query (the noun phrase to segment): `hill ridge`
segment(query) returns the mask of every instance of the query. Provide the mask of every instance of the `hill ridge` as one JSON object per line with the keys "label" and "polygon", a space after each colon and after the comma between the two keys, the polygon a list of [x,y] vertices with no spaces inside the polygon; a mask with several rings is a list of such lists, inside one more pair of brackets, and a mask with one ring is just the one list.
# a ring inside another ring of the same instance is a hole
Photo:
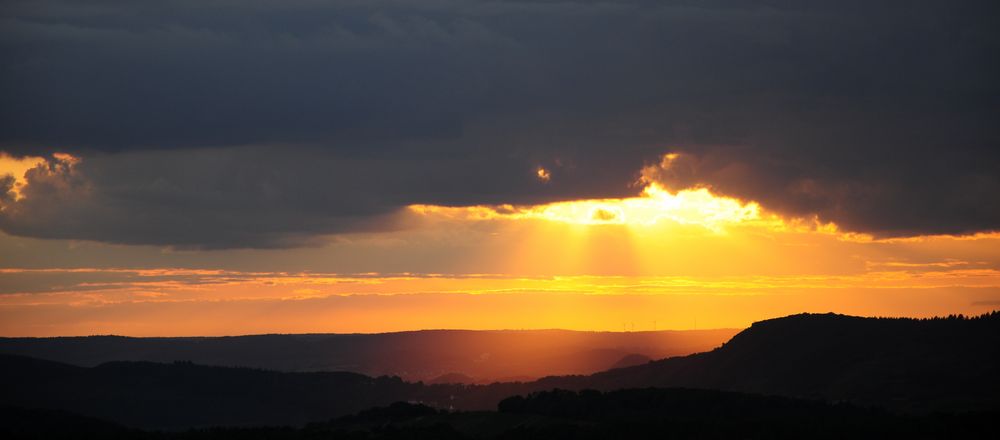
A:
{"label": "hill ridge", "polygon": [[260,424],[301,424],[401,401],[421,402],[432,407],[492,411],[503,398],[554,389],[610,391],[639,388],[698,388],[855,403],[907,412],[1000,410],[1000,388],[994,379],[1000,376],[1000,312],[977,317],[930,320],[875,319],[824,315],[799,315],[750,327],[715,350],[587,375],[553,376],[534,381],[480,385],[411,383],[390,375],[376,377],[344,372],[312,372],[284,373],[261,369],[206,366],[191,363],[117,362],[86,368],[0,353],[0,404],[68,410],[137,427],[175,427]]}

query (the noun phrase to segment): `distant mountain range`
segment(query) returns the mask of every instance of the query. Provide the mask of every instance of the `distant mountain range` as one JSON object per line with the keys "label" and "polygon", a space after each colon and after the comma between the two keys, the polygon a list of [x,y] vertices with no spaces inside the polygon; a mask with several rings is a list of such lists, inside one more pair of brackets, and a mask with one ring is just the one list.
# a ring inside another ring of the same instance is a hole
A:
{"label": "distant mountain range", "polygon": [[709,352],[666,359],[589,375],[547,377],[536,381],[482,385],[408,383],[396,377],[371,377],[354,373],[290,373],[241,368],[208,367],[188,363],[114,362],[88,368],[12,355],[0,356],[0,405],[68,410],[136,427],[178,427],[225,425],[300,425],[399,401],[419,402],[435,408],[470,410],[494,410],[504,398],[558,388],[572,390],[594,389],[607,391],[651,387],[682,387],[737,391],[877,406],[910,413],[933,411],[999,411],[1000,401],[1000,312],[970,319],[957,317],[925,320],[860,318],[837,315],[800,315],[760,322],[739,333],[723,346]]}
{"label": "distant mountain range", "polygon": [[719,346],[739,331],[735,329],[716,330],[635,332],[586,332],[559,330],[516,330],[494,331],[437,330],[374,334],[320,334],[213,337],[143,338],[104,336],[40,338],[0,338],[0,352],[56,361],[81,366],[95,366],[112,361],[138,361],[161,362],[188,361],[203,365],[259,368],[286,372],[349,371],[372,376],[391,375],[410,381],[431,381],[446,375],[473,383],[487,383],[495,381],[529,380],[550,375],[589,374],[610,368],[627,356],[636,354],[656,359],[707,351]]}

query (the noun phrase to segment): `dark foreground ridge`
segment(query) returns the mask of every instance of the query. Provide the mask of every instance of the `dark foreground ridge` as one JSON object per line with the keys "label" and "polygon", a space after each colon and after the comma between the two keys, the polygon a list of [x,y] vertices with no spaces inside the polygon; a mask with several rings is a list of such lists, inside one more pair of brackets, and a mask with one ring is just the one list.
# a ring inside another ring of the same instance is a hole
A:
{"label": "dark foreground ridge", "polygon": [[143,431],[59,411],[0,408],[0,436],[12,439],[161,439],[165,440],[212,439],[515,439],[523,440],[578,439],[803,439],[876,439],[895,438],[918,439],[964,439],[983,438],[995,432],[995,414],[982,413],[904,415],[846,404],[835,404],[779,397],[707,390],[646,388],[608,392],[555,390],[504,399],[496,412],[448,412],[421,405],[400,402],[323,422],[312,423],[300,428],[278,427],[207,428],[183,431]]}
{"label": "dark foreground ridge", "polygon": [[[187,363],[114,362],[88,368],[17,356],[0,356],[0,405],[63,410],[139,428],[179,428],[217,426],[303,425],[401,401],[419,402],[433,408],[469,411],[493,411],[504,398],[555,389],[608,391],[653,387],[714,389],[879,407],[898,413],[923,414],[934,412],[1000,411],[1000,312],[973,318],[952,317],[925,320],[860,318],[837,315],[799,315],[756,323],[716,350],[583,376],[548,377],[538,381],[479,385],[408,383],[396,377],[374,377],[344,372],[287,373],[245,368],[210,367]],[[518,412],[516,404],[508,400],[505,412]]]}
{"label": "dark foreground ridge", "polygon": [[758,322],[735,336],[720,348],[704,353],[666,359],[634,367],[612,370],[584,377],[547,378],[539,381],[549,388],[612,390],[645,387],[685,387],[750,392],[871,405],[913,412],[941,410],[1000,410],[1000,354],[1000,311],[973,318],[957,316],[919,320],[900,318],[863,318],[832,314],[803,314]]}

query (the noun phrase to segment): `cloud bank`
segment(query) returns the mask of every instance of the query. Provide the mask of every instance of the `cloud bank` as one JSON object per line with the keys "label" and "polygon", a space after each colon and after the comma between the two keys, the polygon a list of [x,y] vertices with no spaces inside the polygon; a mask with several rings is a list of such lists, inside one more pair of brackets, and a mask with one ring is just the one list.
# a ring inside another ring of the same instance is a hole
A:
{"label": "cloud bank", "polygon": [[[1000,32],[995,29],[1000,7],[993,1],[862,2],[858,1],[435,1],[257,2],[227,1],[41,1],[8,1],[0,11],[0,149],[16,155],[48,156],[48,163],[25,174],[18,201],[10,190],[0,201],[0,229],[11,235],[202,248],[305,246],[328,234],[401,228],[395,213],[409,204],[530,204],[573,199],[635,195],[639,171],[672,151],[682,155],[656,178],[675,189],[706,185],[719,193],[760,202],[765,208],[791,216],[816,216],[848,230],[888,237],[927,234],[961,234],[1000,228],[1000,125],[996,124],[1000,102]],[[71,164],[53,152],[66,152],[81,159]],[[537,178],[539,166],[550,173],[547,182]],[[13,188],[14,180],[6,179],[0,190]]]}

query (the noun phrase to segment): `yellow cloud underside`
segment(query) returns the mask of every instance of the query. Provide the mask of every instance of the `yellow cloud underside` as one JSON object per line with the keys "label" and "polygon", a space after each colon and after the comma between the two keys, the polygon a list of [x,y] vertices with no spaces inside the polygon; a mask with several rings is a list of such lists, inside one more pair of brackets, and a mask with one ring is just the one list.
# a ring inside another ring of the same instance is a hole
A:
{"label": "yellow cloud underside", "polygon": [[14,177],[14,184],[12,188],[15,199],[21,199],[20,189],[24,184],[24,176],[27,171],[44,163],[44,159],[40,157],[14,157],[3,152],[0,152],[0,178],[9,175]]}
{"label": "yellow cloud underside", "polygon": [[625,225],[631,227],[647,227],[665,222],[686,225],[698,225],[715,232],[725,232],[725,226],[750,223],[778,228],[786,227],[785,222],[778,217],[764,212],[758,204],[715,195],[705,188],[683,190],[672,193],[656,183],[648,183],[640,196],[628,198],[580,200],[530,206],[501,205],[491,206],[448,207],[433,205],[410,205],[410,211],[420,215],[460,220],[541,220],[578,225]]}

